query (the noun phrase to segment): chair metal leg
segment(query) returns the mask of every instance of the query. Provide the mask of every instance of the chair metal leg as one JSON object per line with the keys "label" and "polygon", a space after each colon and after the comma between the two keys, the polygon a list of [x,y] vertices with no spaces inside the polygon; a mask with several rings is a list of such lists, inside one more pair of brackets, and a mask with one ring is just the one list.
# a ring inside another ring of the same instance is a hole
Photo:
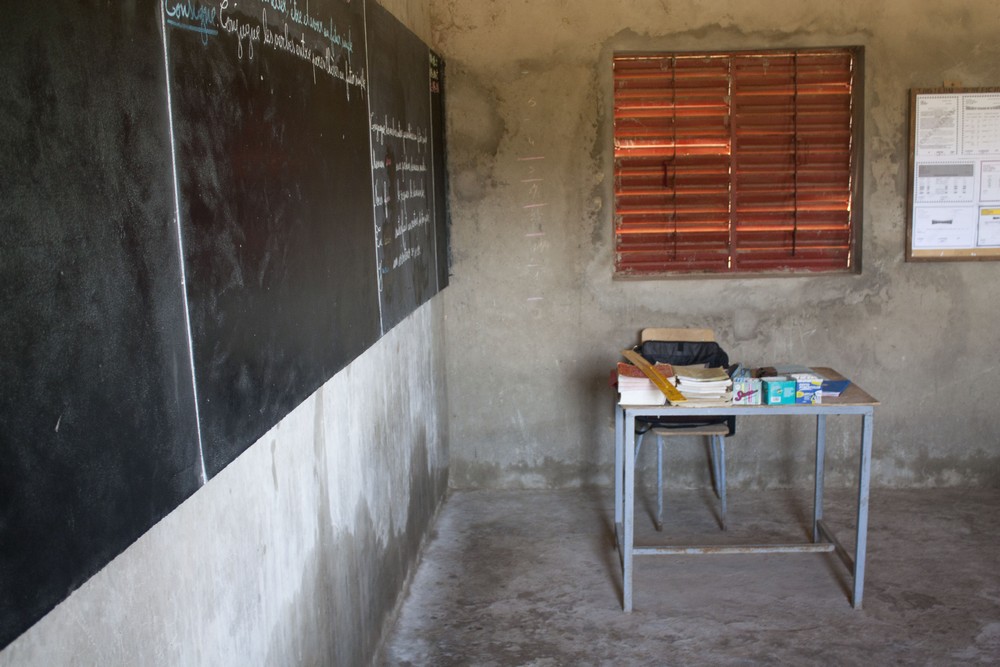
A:
{"label": "chair metal leg", "polygon": [[663,441],[661,436],[657,435],[657,450],[658,454],[657,463],[657,514],[655,524],[656,530],[662,531],[663,521],[662,514],[663,516]]}
{"label": "chair metal leg", "polygon": [[721,498],[719,482],[720,477],[719,466],[719,460],[716,436],[709,436],[710,469],[711,481],[713,490],[717,496]]}
{"label": "chair metal leg", "polygon": [[719,474],[719,487],[718,489],[721,502],[721,518],[722,530],[727,530],[727,510],[726,487],[725,450],[724,436],[712,436],[717,443],[718,450],[717,463]]}
{"label": "chair metal leg", "polygon": [[[709,435],[710,471],[711,479],[714,492],[721,502],[719,517],[722,531],[727,529],[727,506],[724,435]],[[658,431],[654,431],[657,442],[657,508],[654,524],[657,531],[663,531],[664,460],[664,438]],[[641,445],[643,433],[637,439],[635,450],[637,457]]]}

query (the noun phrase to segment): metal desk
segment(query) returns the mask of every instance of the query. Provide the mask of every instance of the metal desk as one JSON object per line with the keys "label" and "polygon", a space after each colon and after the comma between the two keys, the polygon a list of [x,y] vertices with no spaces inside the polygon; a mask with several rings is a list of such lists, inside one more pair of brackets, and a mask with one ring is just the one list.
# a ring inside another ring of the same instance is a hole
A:
{"label": "metal desk", "polygon": [[[840,397],[823,397],[823,403],[774,406],[731,405],[717,408],[694,408],[677,405],[655,406],[616,406],[615,437],[615,532],[623,573],[623,610],[630,613],[633,605],[632,584],[635,556],[657,555],[743,553],[801,553],[836,552],[853,575],[852,607],[860,609],[862,602],[866,551],[871,453],[874,409],[879,402],[852,382]],[[813,535],[812,542],[799,544],[705,546],[638,546],[634,544],[635,442],[635,418],[642,416],[684,416],[735,415],[739,417],[754,415],[817,415]],[[855,547],[853,556],[845,549],[822,519],[826,415],[859,415],[862,419]],[[816,368],[827,378],[843,377],[828,368]]]}

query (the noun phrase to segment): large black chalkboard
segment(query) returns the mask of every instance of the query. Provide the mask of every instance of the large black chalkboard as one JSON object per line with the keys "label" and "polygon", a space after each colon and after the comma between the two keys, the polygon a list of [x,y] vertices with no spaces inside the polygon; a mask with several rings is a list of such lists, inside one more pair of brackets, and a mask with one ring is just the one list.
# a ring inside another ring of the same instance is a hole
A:
{"label": "large black chalkboard", "polygon": [[442,290],[448,285],[450,264],[450,219],[448,205],[448,182],[447,178],[446,149],[445,107],[444,96],[445,68],[443,60],[438,54],[430,52],[431,134],[433,169],[435,243],[436,247],[437,279],[438,291]]}
{"label": "large black chalkboard", "polygon": [[201,474],[173,207],[168,110],[164,102],[165,76],[156,3],[110,3],[93,1],[31,3],[6,14],[0,45],[0,217],[0,647],[4,646],[199,487]]}
{"label": "large black chalkboard", "polygon": [[447,284],[447,229],[443,115],[443,62],[376,3],[362,0],[239,0],[134,0],[123,2],[54,0],[26,4],[9,16],[0,45],[0,174],[0,593],[1,649],[259,438],[306,397]]}
{"label": "large black chalkboard", "polygon": [[170,88],[200,419],[208,473],[215,474],[336,372],[379,338],[380,330],[372,220],[363,3],[331,0],[295,4],[244,1],[227,8],[220,3],[215,24],[187,11],[188,3],[168,6],[167,54],[170,67]]}
{"label": "large black chalkboard", "polygon": [[386,10],[374,3],[369,5],[367,25],[370,52],[372,169],[374,188],[376,242],[379,262],[379,289],[384,330],[389,330],[437,291],[437,259],[434,211],[434,166],[432,155],[430,49]]}

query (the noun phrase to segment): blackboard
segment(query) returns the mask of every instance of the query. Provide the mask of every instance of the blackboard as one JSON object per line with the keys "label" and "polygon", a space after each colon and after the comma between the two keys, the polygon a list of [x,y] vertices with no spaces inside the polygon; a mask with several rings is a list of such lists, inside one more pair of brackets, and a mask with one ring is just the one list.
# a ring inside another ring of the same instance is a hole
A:
{"label": "blackboard", "polygon": [[230,9],[221,2],[213,34],[206,34],[199,18],[185,14],[186,3],[168,7],[167,57],[170,69],[170,89],[199,410],[206,464],[210,475],[221,469],[330,377],[378,339],[381,334],[373,237],[363,3],[334,0],[299,5],[245,0]]}
{"label": "blackboard", "polygon": [[[361,0],[314,0],[306,4],[272,0],[140,0],[124,3],[56,1],[26,5],[10,16],[0,48],[0,81],[9,99],[0,108],[0,301],[4,322],[0,335],[0,649],[15,638],[253,443],[311,393],[447,284],[448,269],[442,61],[379,5]],[[399,209],[376,224],[376,184],[395,189]],[[372,155],[385,165],[390,150],[395,174],[381,180]]]}
{"label": "blackboard", "polygon": [[165,79],[159,21],[153,2],[143,8],[96,2],[33,3],[7,15],[0,47],[0,82],[6,99],[0,107],[0,412],[0,644],[2,648],[199,487],[201,474],[172,192],[168,110],[164,102]]}
{"label": "blackboard", "polygon": [[449,198],[446,157],[447,153],[445,139],[445,73],[444,60],[437,54],[431,51],[430,56],[431,117],[431,135],[433,164],[435,241],[437,253],[436,260],[438,272],[437,279],[438,290],[442,290],[448,285],[451,262],[450,251],[450,217],[447,203]]}
{"label": "blackboard", "polygon": [[380,299],[384,330],[391,328],[437,291],[437,269],[436,230],[433,205],[434,197],[431,119],[430,50],[416,36],[402,29],[397,19],[375,3],[369,5],[367,27],[370,50],[372,175],[374,186],[374,204]]}

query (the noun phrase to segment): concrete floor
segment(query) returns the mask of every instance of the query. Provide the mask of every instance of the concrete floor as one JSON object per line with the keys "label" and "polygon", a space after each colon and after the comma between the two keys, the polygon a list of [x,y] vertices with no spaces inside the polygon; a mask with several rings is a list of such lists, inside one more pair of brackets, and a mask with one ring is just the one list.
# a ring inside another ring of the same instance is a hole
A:
{"label": "concrete floor", "polygon": [[[565,665],[782,665],[999,664],[1000,656],[1000,490],[874,490],[872,494],[868,568],[863,609],[854,611],[848,601],[849,574],[833,554],[677,556],[637,558],[634,613],[621,612],[621,574],[613,544],[611,491],[598,489],[577,491],[454,492],[445,503],[393,629],[388,633],[378,665],[560,666]],[[661,536],[652,531],[646,492],[637,502],[637,542],[674,541],[692,543],[726,540],[741,542],[806,540],[811,506],[808,492],[730,492],[729,533],[717,530],[714,499],[706,491],[671,494],[666,498],[672,512]],[[826,498],[826,518],[843,542],[853,546],[853,495],[831,489]]]}

